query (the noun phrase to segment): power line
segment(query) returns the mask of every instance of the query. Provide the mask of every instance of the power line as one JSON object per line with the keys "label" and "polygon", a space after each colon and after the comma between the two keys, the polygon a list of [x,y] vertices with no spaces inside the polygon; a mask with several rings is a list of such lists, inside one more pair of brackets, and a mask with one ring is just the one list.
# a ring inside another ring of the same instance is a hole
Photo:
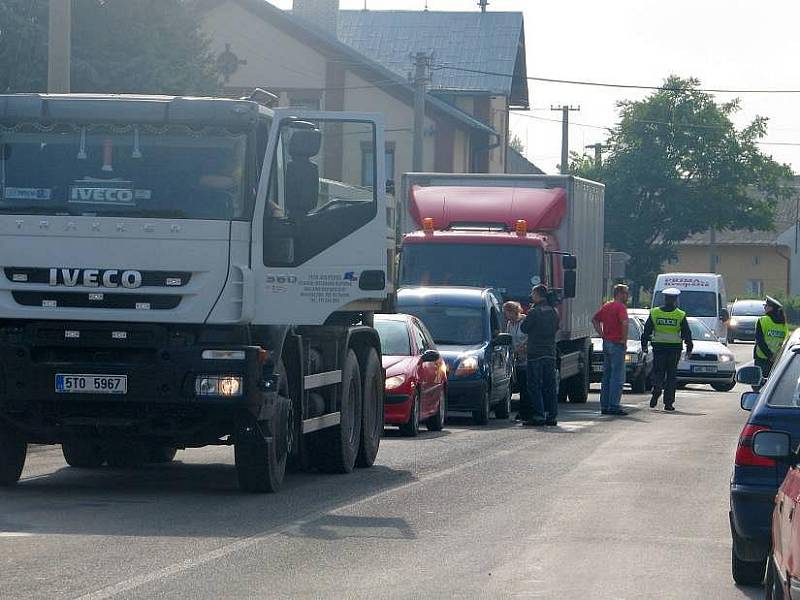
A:
{"label": "power line", "polygon": [[433,70],[451,70],[468,73],[504,77],[512,79],[533,81],[547,83],[588,86],[606,88],[666,91],[694,91],[710,93],[753,94],[800,94],[800,89],[735,89],[713,88],[676,87],[662,85],[658,86],[650,85],[614,83],[606,82],[575,80],[529,76],[523,77],[512,74],[444,65],[440,65]]}

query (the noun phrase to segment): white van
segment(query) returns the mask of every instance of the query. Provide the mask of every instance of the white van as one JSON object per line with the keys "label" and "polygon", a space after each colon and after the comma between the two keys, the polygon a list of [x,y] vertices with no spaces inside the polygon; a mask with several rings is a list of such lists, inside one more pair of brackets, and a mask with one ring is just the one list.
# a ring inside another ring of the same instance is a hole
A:
{"label": "white van", "polygon": [[679,305],[688,315],[699,319],[715,332],[721,342],[727,343],[727,323],[730,317],[727,308],[727,296],[723,277],[719,274],[709,273],[666,273],[657,276],[654,292],[652,307],[663,305],[663,296],[661,292],[668,288],[676,288],[680,290]]}

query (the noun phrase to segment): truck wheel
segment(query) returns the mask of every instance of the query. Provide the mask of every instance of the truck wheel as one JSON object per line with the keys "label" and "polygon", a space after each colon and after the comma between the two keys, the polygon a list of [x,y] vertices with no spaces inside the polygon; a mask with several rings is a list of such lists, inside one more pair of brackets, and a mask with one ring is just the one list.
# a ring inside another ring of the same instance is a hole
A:
{"label": "truck wheel", "polygon": [[155,445],[148,447],[146,462],[157,464],[166,464],[173,461],[177,453],[177,448],[168,446]]}
{"label": "truck wheel", "polygon": [[278,394],[288,399],[287,409],[288,413],[287,420],[287,471],[292,472],[298,472],[307,471],[310,466],[307,437],[303,433],[303,422],[304,416],[301,391],[297,390],[293,393],[285,363],[285,359],[281,359],[277,364],[275,372],[279,375],[280,379]]}
{"label": "truck wheel", "polygon": [[17,431],[6,425],[0,424],[0,486],[10,486],[16,484],[22,473],[27,453],[27,442]]}
{"label": "truck wheel", "polygon": [[142,445],[133,443],[127,444],[114,444],[110,445],[104,449],[105,458],[109,467],[116,468],[134,468],[142,465],[146,462],[147,456],[146,450]]}
{"label": "truck wheel", "polygon": [[280,397],[270,421],[257,421],[253,419],[239,426],[234,444],[235,461],[240,489],[246,492],[259,493],[273,493],[279,490],[283,482],[287,461],[287,435],[289,411],[287,400]]}
{"label": "truck wheel", "polygon": [[364,380],[362,410],[362,422],[361,441],[356,466],[362,468],[367,468],[373,465],[377,456],[384,427],[384,387],[381,362],[375,349],[370,349],[364,362]]}
{"label": "truck wheel", "polygon": [[507,419],[510,417],[511,409],[511,401],[512,391],[510,381],[508,387],[506,394],[504,398],[500,403],[495,406],[494,412],[497,419]]}
{"label": "truck wheel", "polygon": [[336,426],[321,431],[315,447],[315,456],[319,469],[324,472],[333,473],[348,473],[353,470],[358,452],[362,420],[361,416],[362,398],[362,389],[359,365],[355,353],[349,349],[342,373],[340,417],[340,424]]}
{"label": "truck wheel", "polygon": [[481,399],[481,403],[480,407],[472,412],[473,421],[477,425],[485,425],[489,422],[490,407],[491,389],[487,385],[487,389]]}
{"label": "truck wheel", "polygon": [[760,585],[764,577],[766,560],[757,561],[753,562],[749,561],[743,561],[736,556],[735,549],[732,548],[732,575],[736,584],[747,586],[755,586]]}
{"label": "truck wheel", "polygon": [[100,444],[90,440],[71,440],[62,443],[62,452],[65,460],[70,467],[89,469],[101,467],[105,460]]}

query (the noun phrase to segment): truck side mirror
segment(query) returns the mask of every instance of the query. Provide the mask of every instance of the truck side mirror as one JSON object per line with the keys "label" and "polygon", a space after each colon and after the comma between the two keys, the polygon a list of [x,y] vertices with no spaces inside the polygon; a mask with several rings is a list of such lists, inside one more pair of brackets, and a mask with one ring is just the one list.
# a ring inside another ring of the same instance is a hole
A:
{"label": "truck side mirror", "polygon": [[573,271],[577,269],[577,258],[573,255],[566,255],[562,257],[562,265],[563,269],[568,271],[572,270]]}
{"label": "truck side mirror", "polygon": [[563,276],[564,278],[564,283],[563,296],[566,300],[566,298],[575,298],[577,291],[577,272],[573,270],[569,270],[564,272]]}

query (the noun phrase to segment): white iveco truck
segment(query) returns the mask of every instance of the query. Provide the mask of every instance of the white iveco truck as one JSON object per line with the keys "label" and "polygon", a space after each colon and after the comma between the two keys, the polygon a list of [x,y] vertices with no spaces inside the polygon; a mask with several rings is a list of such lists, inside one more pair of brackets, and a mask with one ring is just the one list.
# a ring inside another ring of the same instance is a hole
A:
{"label": "white iveco truck", "polygon": [[387,302],[387,225],[383,159],[383,131],[380,117],[369,114],[305,112],[269,108],[255,101],[164,97],[0,95],[0,484],[9,485],[19,480],[29,443],[62,445],[65,460],[73,467],[91,468],[171,461],[177,449],[232,444],[240,488],[251,492],[276,491],[288,467],[344,472],[374,463],[383,427],[383,380],[379,339],[370,321]]}

